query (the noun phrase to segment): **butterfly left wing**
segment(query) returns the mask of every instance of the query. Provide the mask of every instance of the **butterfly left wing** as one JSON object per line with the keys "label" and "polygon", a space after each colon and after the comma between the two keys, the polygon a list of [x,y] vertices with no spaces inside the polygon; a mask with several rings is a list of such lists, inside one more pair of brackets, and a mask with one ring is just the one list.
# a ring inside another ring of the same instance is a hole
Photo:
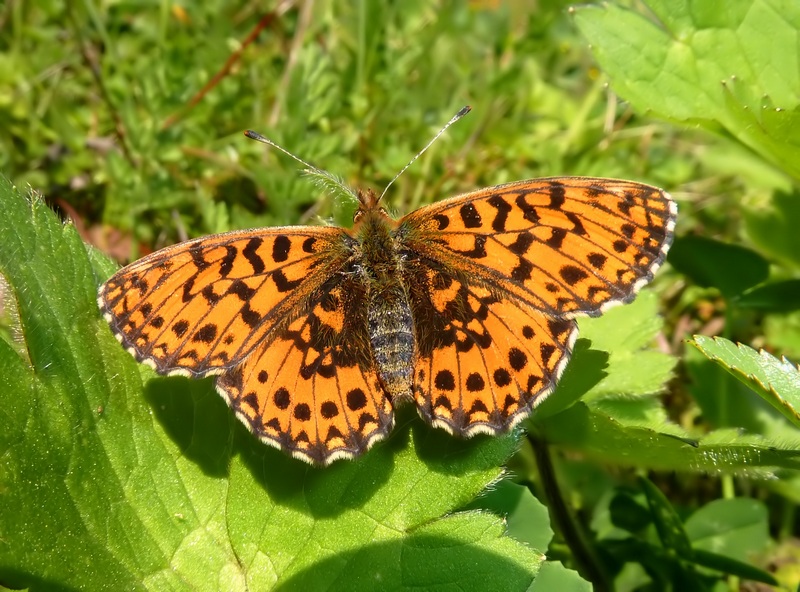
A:
{"label": "butterfly left wing", "polygon": [[375,370],[369,341],[365,287],[352,268],[331,279],[312,293],[298,316],[265,339],[241,365],[217,378],[217,389],[248,428],[265,442],[312,464],[326,465],[338,459],[356,457],[387,435],[393,424],[393,409]]}
{"label": "butterfly left wing", "polygon": [[200,238],[157,251],[121,269],[99,288],[98,304],[116,337],[139,361],[149,364],[162,374],[178,373],[196,377],[220,373],[238,364],[278,325],[297,310],[312,291],[338,272],[349,258],[352,240],[342,229],[327,227],[286,227],[237,231]]}
{"label": "butterfly left wing", "polygon": [[336,459],[356,456],[387,434],[393,423],[393,411],[372,363],[367,326],[364,288],[354,267],[354,239],[341,229],[324,227],[285,227],[233,232],[206,237],[164,249],[123,268],[100,288],[98,302],[115,335],[140,361],[147,362],[162,374],[217,375],[216,387],[246,426],[265,442],[314,464],[326,465]]}

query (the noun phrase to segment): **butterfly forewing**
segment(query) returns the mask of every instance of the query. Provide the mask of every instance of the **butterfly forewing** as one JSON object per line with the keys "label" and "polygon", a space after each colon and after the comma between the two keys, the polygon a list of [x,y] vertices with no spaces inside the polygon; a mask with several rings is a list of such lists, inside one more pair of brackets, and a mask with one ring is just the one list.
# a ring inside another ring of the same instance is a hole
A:
{"label": "butterfly forewing", "polygon": [[406,238],[410,249],[489,284],[494,288],[553,316],[597,315],[610,305],[630,301],[640,287],[650,280],[664,259],[672,236],[677,209],[668,194],[654,187],[627,181],[579,177],[542,179],[518,182],[485,189],[433,204],[415,211],[401,220],[401,232]]}
{"label": "butterfly forewing", "polygon": [[273,328],[297,311],[306,297],[341,267],[348,256],[347,237],[342,229],[317,227],[295,227],[233,232],[194,240],[161,250],[122,269],[100,288],[98,302],[117,338],[141,361],[149,363],[162,373],[183,373],[196,376],[216,373],[240,363]]}

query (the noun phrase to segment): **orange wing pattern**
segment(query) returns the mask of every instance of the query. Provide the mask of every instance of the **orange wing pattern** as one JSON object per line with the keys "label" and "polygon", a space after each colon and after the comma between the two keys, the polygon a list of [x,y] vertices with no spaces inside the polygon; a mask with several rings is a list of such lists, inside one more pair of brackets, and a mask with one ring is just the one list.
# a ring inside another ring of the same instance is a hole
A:
{"label": "orange wing pattern", "polygon": [[401,219],[397,232],[410,252],[407,279],[415,326],[417,353],[413,391],[420,414],[433,425],[464,436],[506,430],[520,421],[552,391],[568,361],[577,332],[574,316],[600,314],[609,306],[630,301],[663,262],[672,237],[677,209],[668,194],[658,189],[633,182],[590,178],[550,178],[513,183],[481,190],[424,207]]}
{"label": "orange wing pattern", "polygon": [[439,202],[412,212],[400,221],[400,232],[411,250],[475,278],[496,290],[549,315],[568,318],[578,315],[597,316],[610,306],[631,301],[638,290],[649,281],[664,259],[672,237],[677,210],[669,195],[657,188],[629,181],[592,178],[568,177],[524,181],[488,188]]}
{"label": "orange wing pattern", "polygon": [[202,238],[161,250],[119,271],[99,289],[98,303],[118,340],[139,360],[149,364],[162,374],[218,375],[216,387],[246,426],[264,441],[306,461],[322,465],[359,454],[388,433],[393,423],[392,406],[379,381],[369,347],[363,283],[353,269],[354,240],[341,229],[296,227],[237,232]]}
{"label": "orange wing pattern", "polygon": [[413,317],[418,320],[416,333],[418,348],[413,391],[420,414],[433,425],[467,437],[480,433],[495,433],[509,429],[528,415],[534,407],[549,394],[566,366],[577,332],[577,323],[570,319],[552,318],[519,302],[500,297],[487,288],[464,279],[459,279],[421,263],[413,285],[425,287],[411,292]]}
{"label": "orange wing pattern", "polygon": [[393,424],[393,409],[376,372],[369,344],[363,284],[350,274],[340,279],[334,278],[316,292],[301,316],[263,341],[240,367],[219,377],[216,387],[244,423],[265,442],[313,464],[326,465],[338,459],[356,456],[387,435]]}
{"label": "orange wing pattern", "polygon": [[182,243],[156,252],[120,270],[100,288],[98,302],[117,339],[140,361],[147,363],[161,373],[176,373],[194,376],[217,374],[240,363],[266,335],[298,309],[300,303],[343,265],[347,257],[347,236],[342,229],[319,227],[293,227],[231,232]]}

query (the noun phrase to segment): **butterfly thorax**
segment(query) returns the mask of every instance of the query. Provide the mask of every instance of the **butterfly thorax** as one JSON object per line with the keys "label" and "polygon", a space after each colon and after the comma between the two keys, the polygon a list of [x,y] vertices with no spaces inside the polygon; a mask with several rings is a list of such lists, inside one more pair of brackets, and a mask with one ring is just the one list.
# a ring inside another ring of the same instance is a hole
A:
{"label": "butterfly thorax", "polygon": [[361,248],[360,270],[367,289],[368,305],[368,327],[374,360],[383,385],[392,399],[410,397],[414,351],[413,324],[407,291],[402,282],[402,263],[394,230],[396,224],[381,208],[373,207],[361,211],[355,229]]}

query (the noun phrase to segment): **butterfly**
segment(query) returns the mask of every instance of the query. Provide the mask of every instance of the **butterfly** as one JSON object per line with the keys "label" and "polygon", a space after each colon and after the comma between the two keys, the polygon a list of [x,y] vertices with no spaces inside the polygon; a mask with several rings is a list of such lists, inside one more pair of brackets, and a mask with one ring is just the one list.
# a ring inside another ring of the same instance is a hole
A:
{"label": "butterfly", "polygon": [[672,240],[677,208],[669,193],[632,181],[582,177],[552,177],[489,187],[424,206],[397,220],[390,217],[373,191],[359,191],[353,228],[294,226],[237,231],[203,237],[162,249],[121,269],[99,288],[98,304],[116,337],[135,358],[161,373],[200,377],[215,375],[216,388],[241,420],[259,439],[315,466],[357,456],[390,433],[396,405],[409,401],[428,424],[463,437],[508,431],[529,415],[553,390],[568,361],[578,332],[576,316],[597,316],[612,305],[629,302],[661,265]]}

